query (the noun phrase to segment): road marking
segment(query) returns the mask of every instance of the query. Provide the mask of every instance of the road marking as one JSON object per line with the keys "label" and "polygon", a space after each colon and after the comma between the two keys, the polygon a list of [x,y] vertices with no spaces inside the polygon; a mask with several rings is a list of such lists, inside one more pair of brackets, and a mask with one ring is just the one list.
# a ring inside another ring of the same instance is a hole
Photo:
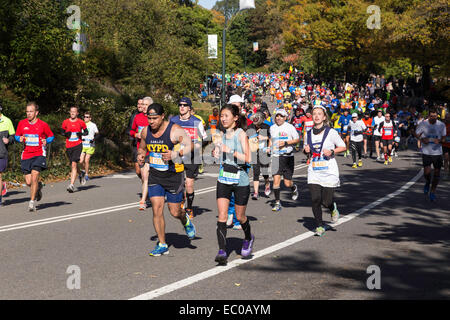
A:
{"label": "road marking", "polygon": [[[230,262],[225,266],[219,266],[165,286],[131,298],[130,300],[150,300],[169,293],[219,274],[264,256],[275,252],[314,236],[314,232],[309,231],[295,237],[261,250],[254,253],[253,258],[249,260],[240,259],[238,258]],[[421,178],[423,169],[416,176],[396,191],[381,198],[371,203],[351,214],[345,216],[329,226],[337,226],[349,221],[385,202],[399,195],[410,188],[416,182]]]}
{"label": "road marking", "polygon": [[[29,228],[44,225],[76,219],[110,213],[135,208],[139,206],[139,202],[135,202],[133,203],[124,204],[111,207],[103,208],[72,214],[31,221],[8,225],[0,226],[0,233],[10,231]],[[194,193],[197,195],[208,193],[216,190],[216,186],[212,186],[210,187],[204,188],[197,191]],[[303,168],[303,165],[298,165],[295,170]]]}

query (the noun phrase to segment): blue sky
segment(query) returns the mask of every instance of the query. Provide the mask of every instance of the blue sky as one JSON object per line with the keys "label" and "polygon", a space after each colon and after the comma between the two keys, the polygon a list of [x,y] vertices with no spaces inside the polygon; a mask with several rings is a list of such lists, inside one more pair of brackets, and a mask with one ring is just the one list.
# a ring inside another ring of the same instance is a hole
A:
{"label": "blue sky", "polygon": [[208,9],[211,9],[213,7],[216,2],[216,0],[199,0],[199,4],[204,7]]}

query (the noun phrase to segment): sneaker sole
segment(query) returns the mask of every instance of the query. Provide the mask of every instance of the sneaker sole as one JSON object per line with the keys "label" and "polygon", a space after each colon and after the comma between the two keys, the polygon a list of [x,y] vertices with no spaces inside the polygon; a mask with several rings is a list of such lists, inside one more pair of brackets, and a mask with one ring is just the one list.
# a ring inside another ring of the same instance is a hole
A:
{"label": "sneaker sole", "polygon": [[227,258],[223,257],[217,257],[215,258],[215,262],[216,262],[220,265],[226,265],[227,263]]}
{"label": "sneaker sole", "polygon": [[150,254],[149,252],[149,256],[155,257],[159,257],[160,256],[169,254],[169,251],[166,251],[166,252],[159,254]]}

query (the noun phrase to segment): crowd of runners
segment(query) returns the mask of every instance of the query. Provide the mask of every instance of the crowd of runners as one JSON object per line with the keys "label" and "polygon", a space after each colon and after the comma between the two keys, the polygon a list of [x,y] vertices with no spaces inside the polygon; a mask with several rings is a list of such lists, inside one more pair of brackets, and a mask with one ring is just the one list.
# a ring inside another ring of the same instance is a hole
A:
{"label": "crowd of runners", "polygon": [[[226,264],[228,257],[226,252],[228,227],[244,231],[244,239],[241,252],[242,258],[251,256],[255,239],[246,212],[249,199],[258,200],[261,195],[259,186],[261,174],[264,185],[262,193],[267,198],[274,197],[270,209],[276,213],[283,209],[280,199],[281,179],[294,203],[299,197],[299,188],[293,180],[296,159],[307,163],[307,180],[312,202],[312,211],[316,222],[315,235],[322,236],[329,226],[322,220],[322,206],[329,209],[332,223],[339,221],[338,205],[334,200],[334,191],[340,186],[339,171],[336,155],[344,155],[355,170],[364,170],[364,162],[370,161],[389,167],[401,151],[410,148],[417,149],[422,155],[425,183],[423,191],[431,201],[436,201],[436,190],[444,167],[444,177],[449,177],[450,117],[446,103],[432,104],[428,101],[413,99],[405,85],[384,77],[374,76],[363,84],[319,80],[292,69],[289,73],[273,74],[236,74],[226,77],[227,103],[220,108],[214,107],[207,121],[196,115],[190,98],[184,97],[178,101],[178,114],[169,115],[162,105],[147,96],[138,101],[137,110],[131,117],[127,133],[132,141],[132,154],[136,174],[140,178],[142,194],[138,210],[152,209],[154,227],[158,237],[157,245],[149,254],[154,257],[169,253],[165,237],[164,206],[166,202],[171,215],[180,221],[189,239],[194,239],[196,234],[194,219],[195,180],[203,171],[204,164],[211,164],[218,173],[216,192],[218,216],[217,225],[218,252],[214,260],[220,264]],[[36,202],[41,200],[43,186],[39,178],[40,172],[46,169],[46,146],[55,138],[49,126],[38,118],[39,106],[31,101],[26,107],[26,119],[19,122],[16,131],[6,116],[0,114],[0,172],[5,171],[7,160],[6,145],[16,141],[24,144],[21,167],[30,190],[29,211],[36,211]],[[70,164],[70,183],[66,191],[74,193],[77,177],[83,185],[89,180],[89,161],[95,150],[95,141],[98,137],[98,130],[87,111],[83,120],[78,118],[78,107],[70,107],[70,117],[63,122],[59,132],[66,137],[67,154]],[[204,101],[218,93],[220,77],[214,75],[210,84],[202,87]],[[275,104],[275,108],[269,108],[268,103]]]}

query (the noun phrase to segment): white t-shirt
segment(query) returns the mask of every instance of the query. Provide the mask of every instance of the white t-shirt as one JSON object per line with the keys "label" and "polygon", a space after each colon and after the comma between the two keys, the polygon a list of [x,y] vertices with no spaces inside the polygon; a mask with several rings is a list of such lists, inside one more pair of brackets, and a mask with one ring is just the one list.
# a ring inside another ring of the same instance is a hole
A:
{"label": "white t-shirt", "polygon": [[[346,147],[346,145],[336,130],[331,129],[326,138],[322,150],[320,159],[316,160],[313,158],[308,167],[308,184],[317,184],[323,187],[330,187],[334,188],[339,187],[340,183],[339,176],[339,171],[337,163],[334,157],[328,159],[324,159],[323,152],[324,149],[333,150],[337,147]],[[314,135],[312,130],[311,133],[311,139],[313,144],[322,142],[324,131],[318,135]],[[307,146],[307,139],[305,139],[304,146]]]}
{"label": "white t-shirt", "polygon": [[361,132],[365,130],[366,130],[367,127],[366,126],[362,120],[358,120],[355,122],[354,123],[352,119],[349,124],[350,132],[350,140],[356,142],[362,142],[363,140],[363,134],[355,135],[355,131],[359,131]]}
{"label": "white t-shirt", "polygon": [[426,155],[443,155],[442,145],[434,143],[431,139],[437,139],[441,140],[446,134],[446,127],[444,123],[438,120],[437,120],[435,124],[430,124],[428,120],[423,120],[418,126],[416,130],[416,134],[421,138],[427,138],[431,140],[428,144],[422,143],[422,153]]}
{"label": "white t-shirt", "polygon": [[380,129],[379,126],[380,123],[385,121],[385,117],[383,116],[380,117],[376,116],[374,117],[373,118],[373,127],[377,126],[377,127],[376,131],[375,129],[373,135],[376,136],[381,136],[381,132],[378,130]]}
{"label": "white t-shirt", "polygon": [[286,141],[300,138],[298,133],[295,127],[286,121],[283,125],[279,126],[277,124],[273,124],[270,128],[270,133],[272,141],[272,156],[279,156],[281,155],[286,156],[293,156],[293,146],[289,145],[280,149],[278,147],[278,141]]}
{"label": "white t-shirt", "polygon": [[98,129],[95,123],[94,123],[90,121],[86,123],[87,129],[89,133],[87,136],[82,136],[83,142],[82,141],[83,145],[84,148],[95,147],[95,142],[90,143],[90,140],[94,140],[95,134],[99,133]]}

